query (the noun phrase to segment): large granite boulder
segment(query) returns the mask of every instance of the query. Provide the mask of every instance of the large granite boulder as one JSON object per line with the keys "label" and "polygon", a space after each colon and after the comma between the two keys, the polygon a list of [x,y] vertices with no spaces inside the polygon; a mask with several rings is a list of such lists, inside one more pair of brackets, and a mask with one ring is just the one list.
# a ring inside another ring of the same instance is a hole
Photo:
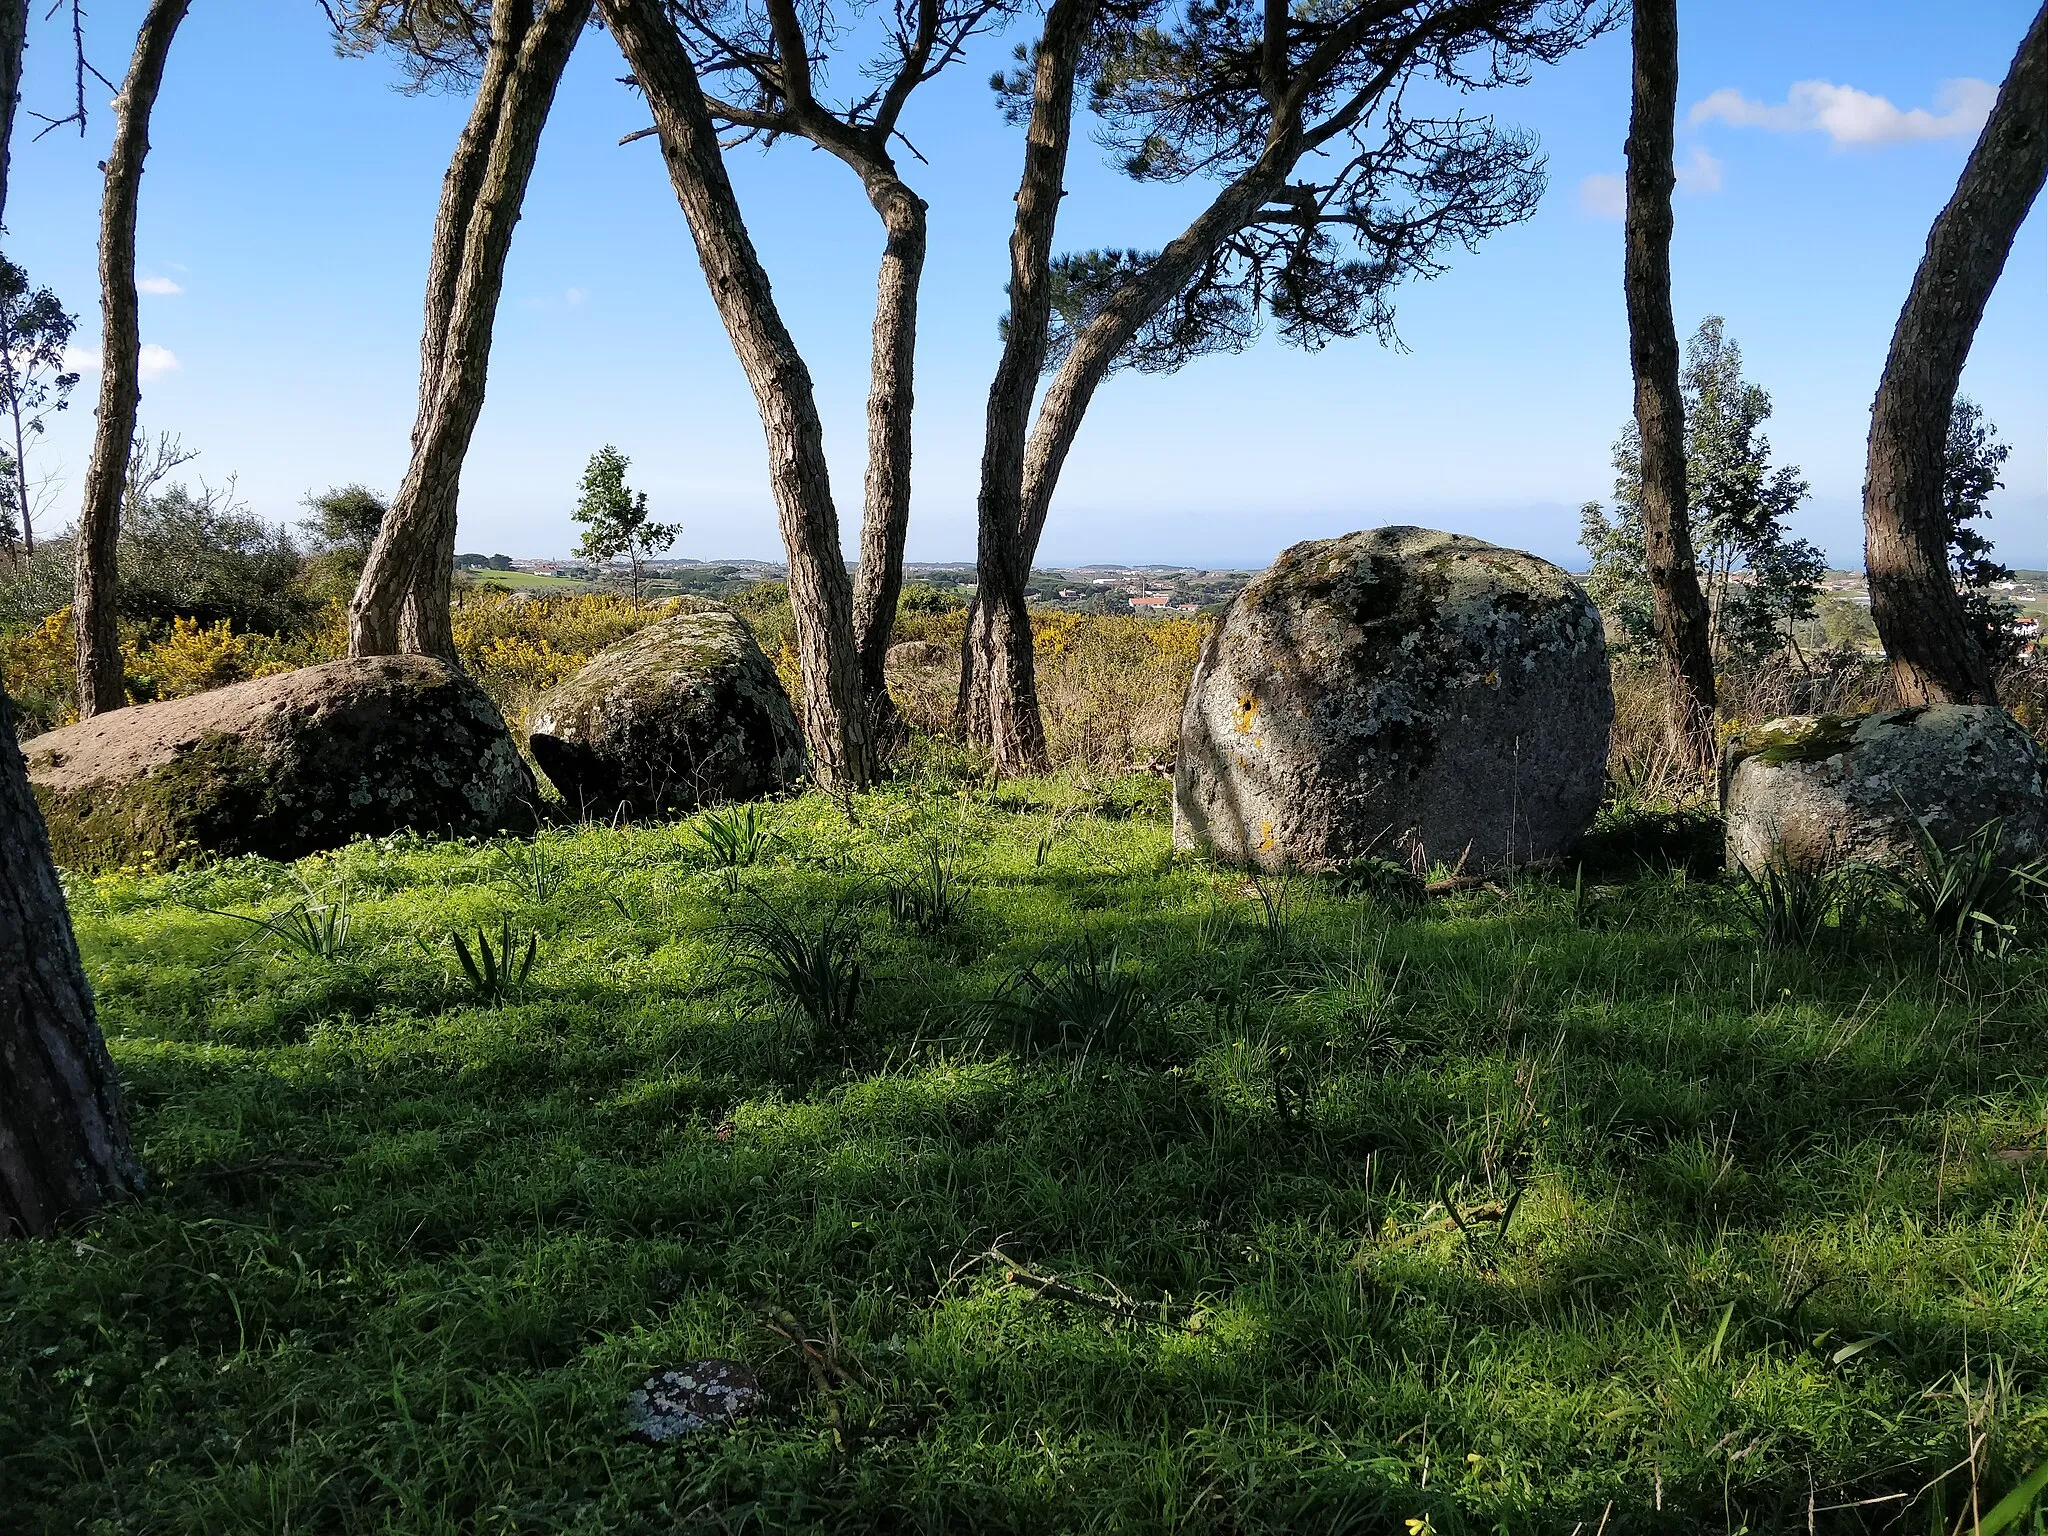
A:
{"label": "large granite boulder", "polygon": [[1952,848],[1990,820],[2004,822],[2004,850],[2016,859],[2048,851],[2048,755],[2005,710],[1986,704],[1893,709],[1855,716],[1808,715],[1776,719],[1731,739],[1723,752],[1721,788],[1729,866],[1759,873],[1771,863],[1818,870],[1848,861],[1898,866],[1919,858],[1919,827],[1939,845]]}
{"label": "large granite boulder", "polygon": [[404,829],[464,836],[532,825],[535,785],[495,705],[472,680],[440,660],[411,656],[343,660],[269,676],[193,696],[123,708],[24,742],[30,778],[59,862],[78,868],[167,867],[196,855],[258,854],[283,860]]}
{"label": "large granite boulder", "polygon": [[959,653],[958,648],[931,641],[905,641],[890,646],[885,657],[885,667],[889,670],[928,670],[956,664]]}
{"label": "large granite boulder", "polygon": [[1601,800],[1614,704],[1600,614],[1563,570],[1531,555],[1463,536],[1411,527],[1391,527],[1295,545],[1241,593],[1205,647],[1185,705],[1175,779],[1175,843],[1266,867],[1328,868],[1369,856],[1479,868],[1561,856],[1583,836]]}
{"label": "large granite boulder", "polygon": [[721,801],[750,799],[797,782],[805,767],[804,740],[785,689],[744,621],[724,606],[701,601],[601,652],[580,672],[544,695],[533,711],[529,742],[535,760],[571,806],[586,814],[652,816]]}

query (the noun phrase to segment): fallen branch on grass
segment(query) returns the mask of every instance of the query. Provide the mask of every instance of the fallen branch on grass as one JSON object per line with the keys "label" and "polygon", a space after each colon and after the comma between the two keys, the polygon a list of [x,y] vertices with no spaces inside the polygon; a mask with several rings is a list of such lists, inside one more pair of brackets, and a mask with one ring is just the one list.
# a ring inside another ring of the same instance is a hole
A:
{"label": "fallen branch on grass", "polygon": [[1040,1275],[1028,1269],[993,1246],[987,1256],[1004,1265],[1006,1282],[1032,1292],[1039,1297],[1101,1312],[1128,1321],[1193,1332],[1201,1328],[1201,1316],[1190,1308],[1173,1306],[1170,1302],[1144,1303],[1119,1293],[1114,1296],[1099,1295],[1054,1276]]}

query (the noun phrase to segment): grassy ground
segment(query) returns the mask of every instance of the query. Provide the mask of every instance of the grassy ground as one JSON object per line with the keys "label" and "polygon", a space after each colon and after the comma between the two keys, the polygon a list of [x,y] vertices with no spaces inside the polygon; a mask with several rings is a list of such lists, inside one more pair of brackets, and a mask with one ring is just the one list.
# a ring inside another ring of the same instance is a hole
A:
{"label": "grassy ground", "polygon": [[[841,808],[814,796],[765,809],[776,840],[755,864],[720,869],[691,824],[551,830],[532,843],[369,842],[292,868],[254,862],[73,887],[79,928],[155,1190],[66,1240],[0,1250],[0,1530],[199,1532],[1143,1531],[1322,1532],[1963,1529],[2048,1455],[2041,1150],[2048,1119],[2048,970],[2038,958],[1947,966],[1890,928],[1817,956],[1760,950],[1723,889],[1674,867],[1462,893],[1403,910],[1300,881],[1260,888],[1172,854],[1156,779],[966,784],[932,773]],[[650,1370],[711,1354],[752,1362],[771,1400],[735,1430],[662,1449],[627,1440],[623,1398]],[[852,1024],[815,1025],[751,961],[771,909],[810,931],[835,918],[857,932],[865,989]],[[531,977],[495,1006],[471,995],[448,935],[505,919],[540,936]],[[348,941],[324,960],[211,908],[281,917],[302,885],[351,899]],[[962,909],[921,933],[886,897],[937,848]],[[813,1372],[765,1313],[793,1318],[846,1373]],[[1041,1298],[1011,1266],[1066,1279],[1105,1305]]]}
{"label": "grassy ground", "polygon": [[480,569],[467,572],[477,585],[498,587],[507,589],[549,593],[576,593],[594,590],[593,583],[542,573]]}

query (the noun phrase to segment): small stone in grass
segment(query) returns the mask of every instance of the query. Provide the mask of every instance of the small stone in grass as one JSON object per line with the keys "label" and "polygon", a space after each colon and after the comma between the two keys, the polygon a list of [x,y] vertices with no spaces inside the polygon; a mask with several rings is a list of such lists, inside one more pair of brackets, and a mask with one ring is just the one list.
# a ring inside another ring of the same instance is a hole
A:
{"label": "small stone in grass", "polygon": [[730,1359],[707,1358],[652,1374],[641,1387],[628,1394],[627,1401],[633,1432],[654,1443],[685,1437],[706,1429],[726,1427],[759,1404],[764,1394],[751,1368]]}

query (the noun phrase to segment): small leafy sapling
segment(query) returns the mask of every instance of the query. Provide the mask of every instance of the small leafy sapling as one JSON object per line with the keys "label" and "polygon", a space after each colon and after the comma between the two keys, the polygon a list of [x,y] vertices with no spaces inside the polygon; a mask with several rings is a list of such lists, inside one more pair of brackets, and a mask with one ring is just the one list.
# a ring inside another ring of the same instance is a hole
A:
{"label": "small leafy sapling", "polygon": [[0,485],[0,530],[9,542],[18,537],[26,552],[34,552],[33,519],[36,497],[29,474],[28,457],[31,444],[45,432],[49,418],[65,410],[80,373],[67,367],[66,352],[77,322],[48,287],[34,288],[24,269],[0,255],[0,408],[6,412],[5,429],[11,433],[11,446],[0,450],[6,466],[5,483]]}
{"label": "small leafy sapling", "polygon": [[587,529],[577,549],[578,557],[604,563],[624,557],[629,562],[635,605],[641,602],[643,561],[672,547],[680,531],[680,525],[656,523],[650,519],[647,495],[628,488],[624,478],[631,461],[609,443],[592,455],[582,476],[580,501],[572,516]]}
{"label": "small leafy sapling", "polygon": [[1973,399],[1959,396],[1953,406],[1945,446],[1942,491],[1942,509],[1950,565],[1969,625],[1988,661],[1995,667],[2016,662],[2023,643],[2018,625],[2021,615],[2017,605],[1994,594],[1997,584],[2013,581],[2013,571],[1992,557],[1993,540],[1970,524],[1987,515],[1989,497],[2003,485],[2000,472],[2011,452]]}

